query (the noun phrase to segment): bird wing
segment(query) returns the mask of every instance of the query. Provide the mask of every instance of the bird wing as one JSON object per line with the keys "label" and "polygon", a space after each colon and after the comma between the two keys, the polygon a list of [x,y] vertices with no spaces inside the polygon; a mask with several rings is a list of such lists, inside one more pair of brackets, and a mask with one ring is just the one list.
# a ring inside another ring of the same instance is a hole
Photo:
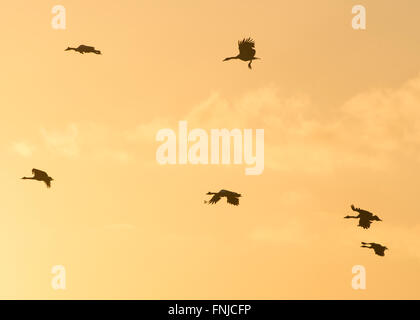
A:
{"label": "bird wing", "polygon": [[77,48],[84,51],[91,51],[95,50],[95,48],[91,46],[83,45],[81,45]]}
{"label": "bird wing", "polygon": [[46,185],[48,189],[49,188],[51,187],[51,183],[49,179],[45,180],[44,181]]}
{"label": "bird wing", "polygon": [[239,205],[239,199],[233,196],[228,196],[227,198],[227,202],[230,204],[237,206]]}
{"label": "bird wing", "polygon": [[362,244],[367,245],[371,245],[371,246],[375,245],[375,243],[371,243],[361,242]]}
{"label": "bird wing", "polygon": [[354,205],[351,205],[351,209],[354,211],[359,212],[361,214],[371,217],[374,215],[370,212],[369,211],[354,207]]}
{"label": "bird wing", "polygon": [[360,218],[359,221],[359,225],[357,226],[363,227],[365,229],[369,229],[371,224],[371,221],[368,219]]}
{"label": "bird wing", "polygon": [[209,201],[210,204],[214,204],[218,202],[219,201],[221,197],[217,194],[215,194]]}
{"label": "bird wing", "polygon": [[385,254],[385,248],[381,246],[373,246],[373,247],[375,254],[379,255],[380,256],[384,256]]}
{"label": "bird wing", "polygon": [[48,174],[44,171],[37,169],[33,168],[32,170],[32,174],[33,173],[35,177],[43,178],[44,177],[48,177]]}
{"label": "bird wing", "polygon": [[247,55],[254,56],[256,52],[254,48],[255,47],[255,43],[253,39],[249,38],[247,38],[240,41],[238,41],[238,47],[241,55]]}
{"label": "bird wing", "polygon": [[238,197],[242,196],[240,194],[227,190],[223,189],[219,191],[218,194],[222,196],[228,196]]}

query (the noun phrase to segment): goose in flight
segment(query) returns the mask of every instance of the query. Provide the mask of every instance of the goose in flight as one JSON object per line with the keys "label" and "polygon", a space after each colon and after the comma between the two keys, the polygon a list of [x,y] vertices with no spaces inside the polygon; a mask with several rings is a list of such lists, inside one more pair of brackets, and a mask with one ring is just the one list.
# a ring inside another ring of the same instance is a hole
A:
{"label": "goose in flight", "polygon": [[351,209],[359,213],[357,216],[351,216],[347,215],[347,216],[343,218],[348,219],[352,218],[356,219],[359,219],[359,224],[357,225],[365,229],[368,229],[373,221],[382,221],[378,216],[374,215],[370,212],[359,208],[355,208],[354,205],[351,205]]}
{"label": "goose in flight", "polygon": [[361,242],[362,244],[362,246],[360,247],[369,248],[373,249],[376,255],[383,256],[385,255],[385,250],[388,250],[388,248],[379,244],[375,243],[369,243]]}
{"label": "goose in flight", "polygon": [[225,190],[224,191],[223,189],[216,193],[212,192],[208,192],[207,195],[213,195],[213,196],[207,203],[205,200],[205,203],[214,204],[218,202],[221,198],[222,197],[226,197],[227,199],[227,203],[237,206],[239,205],[239,200],[238,198],[242,195],[231,191]]}
{"label": "goose in flight", "polygon": [[46,172],[34,168],[33,170],[32,168],[33,177],[22,177],[22,179],[29,179],[34,180],[41,181],[45,182],[46,185],[49,189],[51,186],[51,181],[53,180]]}
{"label": "goose in flight", "polygon": [[260,59],[260,58],[255,57],[256,50],[254,49],[255,45],[255,43],[253,39],[249,38],[245,39],[241,40],[243,41],[238,41],[239,53],[237,56],[225,58],[223,61],[226,61],[234,59],[239,59],[243,61],[249,61],[248,65],[249,69],[252,69],[251,64],[253,60]]}
{"label": "goose in flight", "polygon": [[95,49],[94,47],[90,46],[82,45],[80,45],[76,48],[68,47],[65,51],[73,50],[78,52],[82,54],[86,53],[90,53],[91,52],[97,54],[101,54],[101,51]]}

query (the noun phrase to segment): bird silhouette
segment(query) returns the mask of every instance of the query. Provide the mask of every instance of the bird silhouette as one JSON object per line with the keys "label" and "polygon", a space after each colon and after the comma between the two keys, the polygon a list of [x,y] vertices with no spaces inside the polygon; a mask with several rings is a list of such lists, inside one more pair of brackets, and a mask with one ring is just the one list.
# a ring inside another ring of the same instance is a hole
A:
{"label": "bird silhouette", "polygon": [[34,168],[33,170],[32,168],[33,177],[22,177],[22,179],[29,179],[34,180],[41,181],[45,182],[46,185],[49,189],[51,186],[51,181],[53,181],[53,177],[52,179],[46,172]]}
{"label": "bird silhouette", "polygon": [[227,199],[227,203],[237,206],[239,205],[239,200],[238,198],[242,195],[231,191],[225,190],[223,190],[223,189],[216,193],[212,192],[208,192],[207,195],[213,195],[213,196],[207,203],[205,200],[205,203],[214,204],[218,202],[222,197],[226,197]]}
{"label": "bird silhouette", "polygon": [[243,61],[249,61],[248,65],[249,69],[252,69],[251,64],[253,60],[260,59],[260,58],[255,57],[256,50],[254,49],[255,45],[255,43],[253,39],[249,38],[245,39],[241,40],[243,41],[238,41],[239,53],[237,56],[225,58],[223,61],[226,61],[234,59],[239,59]]}
{"label": "bird silhouette", "polygon": [[360,247],[369,248],[373,249],[376,255],[383,256],[385,255],[385,250],[388,250],[388,248],[379,244],[375,243],[369,243],[361,242],[362,244],[362,246]]}
{"label": "bird silhouette", "polygon": [[354,205],[351,205],[351,209],[359,213],[359,215],[355,216],[350,216],[348,215],[343,218],[348,219],[352,218],[356,219],[359,219],[359,223],[358,226],[363,228],[366,229],[370,228],[371,223],[374,221],[382,221],[379,217],[375,215],[368,211],[360,209],[361,208],[355,208]]}
{"label": "bird silhouette", "polygon": [[80,45],[76,48],[68,47],[65,51],[73,50],[78,52],[82,54],[86,53],[90,53],[91,52],[97,54],[101,54],[101,51],[95,49],[94,47],[90,46],[82,45]]}

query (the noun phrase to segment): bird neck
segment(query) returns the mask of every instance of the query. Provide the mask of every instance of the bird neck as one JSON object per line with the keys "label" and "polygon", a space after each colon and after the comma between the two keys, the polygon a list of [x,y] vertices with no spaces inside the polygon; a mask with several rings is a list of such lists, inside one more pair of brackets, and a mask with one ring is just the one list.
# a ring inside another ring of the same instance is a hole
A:
{"label": "bird neck", "polygon": [[228,57],[223,60],[226,61],[234,59],[239,59],[239,54],[238,56]]}

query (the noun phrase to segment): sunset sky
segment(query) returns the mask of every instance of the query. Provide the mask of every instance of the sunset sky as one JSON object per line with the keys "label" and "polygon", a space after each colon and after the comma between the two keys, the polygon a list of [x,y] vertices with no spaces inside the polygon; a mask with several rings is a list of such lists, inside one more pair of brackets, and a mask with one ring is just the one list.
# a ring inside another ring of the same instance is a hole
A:
{"label": "sunset sky", "polygon": [[[106,1],[92,0],[16,1],[2,1],[0,8],[1,45],[0,144],[1,165],[0,238],[0,298],[7,299],[420,299],[420,204],[418,200],[420,173],[420,81],[419,0],[324,0],[202,1],[138,0]],[[178,121],[187,120],[189,129],[265,129],[265,169],[261,175],[245,176],[246,165],[158,165],[156,133],[165,127],[178,131]],[[255,39],[258,59],[250,71],[244,61],[221,61],[238,53],[237,41],[248,36]],[[352,213],[350,204],[373,212],[383,218],[368,230],[357,227],[357,221],[342,219]],[[207,191],[230,190],[243,194],[238,207],[228,205],[224,199],[215,205],[205,204]],[[362,4],[367,9],[367,30],[352,29],[352,6]],[[21,176],[30,176],[32,168],[46,170],[54,179],[50,190],[41,182],[20,180]],[[351,285],[353,265],[365,266],[367,290],[354,290]],[[66,270],[66,290],[53,290],[51,267],[62,264]],[[59,4],[66,8],[66,30],[52,29],[52,6]],[[389,249],[384,258],[360,247],[360,241],[384,243]],[[84,44],[97,47],[103,54],[82,54],[64,49]]]}

